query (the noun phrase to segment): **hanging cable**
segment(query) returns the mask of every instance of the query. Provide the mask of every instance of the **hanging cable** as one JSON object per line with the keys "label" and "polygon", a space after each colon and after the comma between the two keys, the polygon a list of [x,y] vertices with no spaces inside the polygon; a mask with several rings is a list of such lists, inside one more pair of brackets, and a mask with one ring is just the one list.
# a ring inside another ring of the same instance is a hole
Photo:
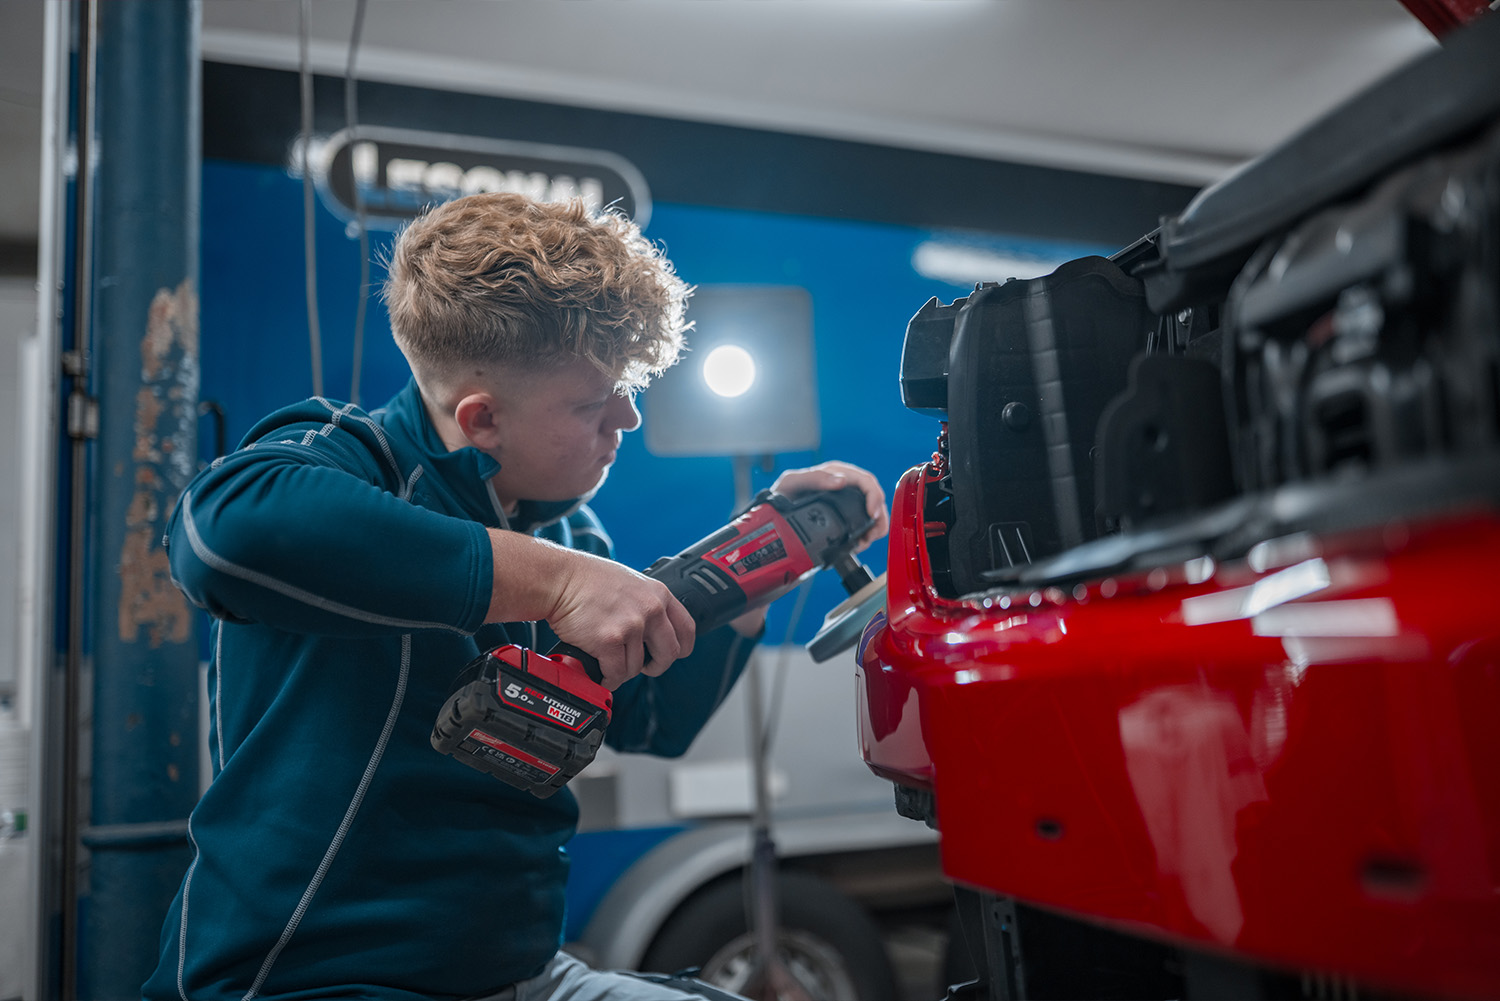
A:
{"label": "hanging cable", "polygon": [[348,146],[350,151],[351,184],[356,212],[356,225],[359,244],[360,276],[353,345],[351,385],[348,401],[358,405],[361,377],[363,344],[370,280],[369,245],[365,206],[358,178],[354,176],[353,159],[358,139],[357,100],[355,70],[366,8],[366,0],[357,0],[345,74],[344,87],[346,124],[349,134]]}
{"label": "hanging cable", "polygon": [[299,142],[303,191],[304,243],[306,295],[313,395],[323,396],[321,339],[318,314],[316,262],[316,242],[314,228],[314,194],[310,151],[313,126],[313,80],[309,64],[310,0],[301,0],[299,7],[299,77],[301,104],[301,134]]}
{"label": "hanging cable", "polygon": [[812,583],[811,578],[801,586],[782,647],[771,712],[763,712],[758,660],[747,665],[747,741],[750,747],[754,793],[751,826],[751,862],[743,871],[747,922],[753,933],[752,969],[749,981],[760,989],[746,994],[759,997],[808,1000],[808,995],[786,963],[778,944],[780,940],[777,876],[778,854],[772,828],[770,779],[771,775],[770,750],[788,662],[787,652]]}
{"label": "hanging cable", "polygon": [[785,636],[778,654],[777,666],[763,732],[760,736],[758,752],[768,763],[780,717],[785,687],[785,679],[788,672],[790,660],[789,652],[815,578],[810,578],[801,585],[790,615]]}
{"label": "hanging cable", "polygon": [[60,929],[60,960],[58,996],[62,1001],[76,1001],[78,993],[80,841],[83,822],[78,790],[80,780],[81,698],[86,641],[84,615],[88,564],[84,541],[88,528],[89,421],[80,419],[74,428],[74,414],[87,414],[94,286],[98,279],[93,261],[97,174],[95,162],[99,18],[98,0],[87,0],[75,10],[79,66],[74,72],[76,170],[72,293],[74,326],[71,349],[63,356],[64,371],[73,380],[69,398],[70,469],[67,592],[67,637],[62,684],[62,776],[58,820],[61,828],[59,885]]}

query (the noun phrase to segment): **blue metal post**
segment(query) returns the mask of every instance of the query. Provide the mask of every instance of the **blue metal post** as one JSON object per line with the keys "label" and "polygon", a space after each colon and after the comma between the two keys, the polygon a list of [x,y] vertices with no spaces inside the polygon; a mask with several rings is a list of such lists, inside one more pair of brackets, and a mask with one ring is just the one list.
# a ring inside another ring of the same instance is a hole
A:
{"label": "blue metal post", "polygon": [[93,667],[92,745],[87,825],[81,835],[87,862],[79,900],[78,995],[90,999],[139,998],[140,985],[155,965],[162,919],[190,859],[185,823],[198,795],[198,648],[193,611],[171,582],[162,540],[169,510],[195,470],[198,381],[198,263],[201,143],[198,0],[113,0],[98,4],[94,233],[90,286],[92,297],[92,379],[99,417],[92,476],[88,633]]}

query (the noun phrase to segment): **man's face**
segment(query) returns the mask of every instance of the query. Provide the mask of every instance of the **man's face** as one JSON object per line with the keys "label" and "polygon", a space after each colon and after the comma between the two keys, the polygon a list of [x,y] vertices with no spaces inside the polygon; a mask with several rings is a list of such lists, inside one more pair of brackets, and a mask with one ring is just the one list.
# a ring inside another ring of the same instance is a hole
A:
{"label": "man's face", "polygon": [[565,500],[589,494],[602,484],[614,459],[623,434],[638,427],[641,419],[630,394],[617,391],[616,384],[587,361],[576,360],[560,368],[507,378],[504,393],[496,393],[498,446],[487,450],[503,467],[492,481],[498,499],[508,508],[519,500]]}

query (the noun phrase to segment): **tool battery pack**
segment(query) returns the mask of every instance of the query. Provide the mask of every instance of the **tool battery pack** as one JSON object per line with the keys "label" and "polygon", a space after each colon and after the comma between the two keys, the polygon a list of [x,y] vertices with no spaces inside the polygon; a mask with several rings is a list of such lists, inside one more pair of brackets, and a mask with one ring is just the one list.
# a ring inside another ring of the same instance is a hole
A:
{"label": "tool battery pack", "polygon": [[612,698],[608,690],[588,679],[581,669],[518,646],[506,645],[487,652],[467,665],[455,681],[455,691],[435,724],[430,740],[436,749],[543,799],[553,794],[594,759],[611,716]]}

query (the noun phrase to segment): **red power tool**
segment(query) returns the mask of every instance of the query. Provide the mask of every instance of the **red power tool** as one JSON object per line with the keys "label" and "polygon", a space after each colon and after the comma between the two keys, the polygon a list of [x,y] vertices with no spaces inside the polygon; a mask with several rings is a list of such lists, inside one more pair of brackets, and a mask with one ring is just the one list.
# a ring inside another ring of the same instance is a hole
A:
{"label": "red power tool", "polygon": [[[539,797],[548,797],[594,760],[610,718],[612,699],[593,656],[569,644],[559,644],[545,655],[514,645],[499,646],[469,663],[457,678],[454,691],[435,724],[431,739],[435,749]],[[870,582],[870,574],[852,555],[853,547],[873,523],[866,511],[864,495],[855,487],[807,493],[792,498],[766,491],[732,522],[677,555],[657,560],[644,574],[665,583],[696,622],[698,632],[708,632],[755,608],[771,603],[818,569],[834,566],[851,595]]]}

